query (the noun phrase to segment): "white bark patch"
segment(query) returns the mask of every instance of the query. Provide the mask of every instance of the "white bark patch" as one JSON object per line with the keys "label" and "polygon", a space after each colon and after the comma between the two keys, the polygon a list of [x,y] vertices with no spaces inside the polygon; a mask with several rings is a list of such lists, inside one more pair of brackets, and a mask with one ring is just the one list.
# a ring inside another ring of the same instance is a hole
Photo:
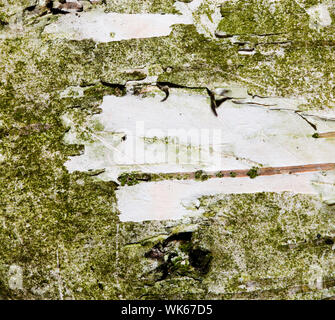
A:
{"label": "white bark patch", "polygon": [[15,290],[22,290],[23,288],[23,271],[21,267],[17,265],[14,264],[10,266],[9,271],[9,279],[8,284],[10,289]]}
{"label": "white bark patch", "polygon": [[331,25],[332,21],[327,5],[323,4],[319,4],[319,5],[314,6],[306,10],[310,17],[310,27],[313,29],[317,29],[320,27],[326,27],[330,25]]}
{"label": "white bark patch", "polygon": [[[335,158],[335,139],[315,139],[311,136],[316,132],[306,121],[294,112],[294,100],[273,98],[263,99],[258,98],[240,99],[236,100],[240,105],[227,100],[217,110],[219,117],[215,117],[210,108],[209,96],[202,94],[190,94],[182,90],[170,90],[170,97],[162,103],[162,93],[146,98],[130,95],[124,97],[106,96],[101,107],[103,112],[92,117],[90,126],[100,128],[87,133],[93,142],[77,141],[75,132],[70,130],[65,139],[69,143],[82,143],[86,145],[84,154],[70,159],[66,164],[69,171],[81,171],[103,169],[107,170],[101,177],[115,180],[120,173],[134,171],[161,173],[195,171],[200,169],[208,171],[238,169],[247,169],[254,165],[271,166],[286,166],[333,162]],[[310,122],[316,124],[320,132],[335,131],[335,121],[326,121],[313,116],[304,115]]]}
{"label": "white bark patch", "polygon": [[96,10],[89,12],[84,12],[73,14],[69,14],[62,16],[55,22],[47,26],[44,30],[45,33],[51,34],[55,37],[77,40],[88,39],[92,39],[97,42],[105,42],[125,40],[139,38],[148,38],[153,37],[166,36],[171,33],[171,26],[175,24],[194,24],[198,32],[208,37],[215,38],[215,31],[221,18],[220,7],[221,2],[217,0],[206,3],[206,10],[198,11],[200,7],[204,4],[204,0],[194,0],[189,3],[176,2],[175,7],[182,14],[178,15],[168,14],[163,15],[159,14],[130,14],[106,13],[100,10]]}
{"label": "white bark patch", "polygon": [[[215,32],[220,21],[222,17],[220,10],[220,4],[222,4],[222,0],[214,0],[210,1],[198,0],[194,0],[189,3],[178,2],[178,1],[174,4],[178,11],[182,13],[184,17],[188,17],[193,20],[193,23],[196,27],[197,31],[201,34],[203,34],[208,37],[215,37]],[[206,8],[205,13],[199,12],[199,8],[205,4]]]}
{"label": "white bark patch", "polygon": [[313,186],[318,192],[321,196],[323,201],[329,205],[334,205],[335,203],[335,171],[331,171],[326,173],[321,173],[315,176],[315,178],[312,182]]}
{"label": "white bark patch", "polygon": [[118,201],[118,207],[121,213],[119,217],[121,221],[133,221],[158,220],[185,219],[203,214],[203,210],[197,210],[199,198],[206,195],[235,194],[261,192],[265,191],[270,192],[277,192],[290,191],[295,193],[312,194],[318,194],[318,190],[314,189],[310,181],[314,179],[318,175],[314,173],[303,173],[305,174],[291,175],[263,176],[255,179],[245,178],[216,178],[201,182],[197,181],[166,181],[143,183],[133,186],[122,187],[116,192]]}
{"label": "white bark patch", "polygon": [[[326,119],[335,119],[334,111],[323,114],[323,118],[313,114],[301,113],[302,117],[295,112],[300,100],[277,98],[252,98],[236,88],[229,93],[232,97],[236,91],[238,97],[224,103],[217,109],[218,117],[213,114],[210,105],[210,100],[206,92],[180,89],[170,89],[170,94],[167,100],[161,103],[163,92],[153,90],[148,97],[129,95],[123,97],[105,96],[101,107],[102,113],[93,116],[86,126],[82,125],[75,130],[73,125],[75,121],[68,114],[64,119],[65,124],[73,127],[64,138],[67,143],[81,143],[85,145],[85,152],[80,156],[71,157],[65,164],[70,172],[76,171],[105,170],[96,178],[116,181],[120,173],[137,171],[151,173],[194,172],[198,170],[209,171],[248,169],[254,166],[262,167],[278,167],[335,162],[335,138],[314,138],[315,131],[311,124],[317,126],[317,132],[335,132],[335,121]],[[323,200],[331,204],[335,201],[335,175],[327,172],[323,175],[314,173],[248,178],[233,178],[211,179],[205,182],[191,181],[180,181],[144,182],[132,187],[121,187],[118,192],[119,206],[122,221],[135,221],[165,219],[177,219],[189,212],[184,205],[203,195],[226,193],[250,193],[262,191],[289,191],[297,193],[320,194]],[[79,140],[77,130],[84,132],[90,140]]]}
{"label": "white bark patch", "polygon": [[78,40],[88,39],[92,39],[97,42],[105,42],[116,41],[139,38],[144,38],[166,36],[171,33],[171,26],[175,24],[188,24],[193,23],[189,16],[166,14],[167,15],[153,14],[130,14],[108,13],[96,10],[91,12],[85,12],[74,14],[69,14],[61,16],[57,21],[47,26],[44,30],[45,33],[52,34],[56,37]]}

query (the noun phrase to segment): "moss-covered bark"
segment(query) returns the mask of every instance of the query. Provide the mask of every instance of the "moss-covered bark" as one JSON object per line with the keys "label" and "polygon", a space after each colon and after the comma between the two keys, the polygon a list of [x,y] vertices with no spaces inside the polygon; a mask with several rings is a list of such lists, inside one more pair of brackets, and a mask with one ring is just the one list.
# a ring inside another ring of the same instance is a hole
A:
{"label": "moss-covered bark", "polygon": [[[317,110],[333,108],[334,82],[334,44],[332,38],[333,25],[312,29],[306,10],[319,1],[279,2],[269,18],[269,1],[231,1],[220,10],[223,16],[217,32],[220,37],[212,38],[198,33],[195,25],[175,25],[170,36],[104,43],[58,39],[54,39],[42,32],[45,25],[56,21],[57,17],[38,1],[0,1],[0,244],[0,299],[109,299],[270,298],[322,298],[332,295],[334,282],[333,221],[334,208],[323,205],[315,197],[287,194],[264,194],[227,196],[222,199],[210,198],[201,199],[205,214],[186,223],[182,220],[161,222],[123,223],[119,221],[115,192],[117,181],[97,181],[92,173],[69,173],[64,166],[66,160],[83,152],[83,146],[64,144],[63,137],[68,129],[60,119],[70,110],[76,110],[76,125],[84,127],[88,116],[98,112],[104,95],[124,95],[127,81],[143,79],[143,75],[133,69],[147,67],[159,81],[198,87],[213,87],[234,83],[247,87],[251,94],[304,98],[306,103],[299,108]],[[85,1],[85,11],[103,7],[107,12],[132,13],[178,13],[173,1],[130,1],[106,1],[94,6]],[[10,266],[22,268],[22,289],[11,285],[12,275]],[[255,55],[241,55],[238,51],[246,46],[255,47]],[[188,231],[191,235],[187,240],[168,237]],[[159,259],[147,253],[159,247]],[[223,33],[237,36],[236,41],[222,37]],[[218,1],[205,1],[199,12],[206,12],[206,3]],[[334,7],[329,7],[330,14],[334,18]]]}

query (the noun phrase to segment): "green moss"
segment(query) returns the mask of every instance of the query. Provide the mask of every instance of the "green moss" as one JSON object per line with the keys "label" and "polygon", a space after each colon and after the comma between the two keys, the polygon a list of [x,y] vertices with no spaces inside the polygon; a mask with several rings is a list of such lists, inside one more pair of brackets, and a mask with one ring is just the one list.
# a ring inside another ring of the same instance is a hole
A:
{"label": "green moss", "polygon": [[247,2],[243,1],[231,2],[225,2],[221,9],[221,14],[225,17],[221,21],[218,27],[218,30],[223,31],[230,35],[255,35],[283,33],[289,34],[289,33],[308,29],[309,17],[305,11],[297,3],[290,1],[283,1],[279,4],[274,3],[270,4],[266,1],[253,0]]}
{"label": "green moss", "polygon": [[195,172],[195,179],[197,180],[204,181],[209,179],[209,177],[204,171],[200,170],[199,170]]}
{"label": "green moss", "polygon": [[247,173],[248,176],[252,179],[256,178],[259,174],[258,172],[258,168],[256,167],[252,167]]}
{"label": "green moss", "polygon": [[191,269],[188,261],[183,259],[182,257],[175,257],[177,258],[173,258],[171,262],[171,272],[175,273],[179,276],[185,276],[190,275]]}
{"label": "green moss", "polygon": [[137,1],[129,0],[110,0],[110,1],[100,4],[95,5],[95,7],[101,7],[107,12],[129,13],[131,14],[148,12],[149,13],[158,13],[165,14],[169,13],[174,14],[178,13],[174,6],[173,7],[175,0],[159,1],[161,0],[146,0],[145,4]]}
{"label": "green moss", "polygon": [[134,71],[132,72],[126,73],[127,75],[127,79],[130,80],[137,81],[145,79],[147,75],[145,73],[138,71]]}
{"label": "green moss", "polygon": [[187,253],[191,250],[192,246],[192,243],[190,242],[185,242],[181,244],[180,243],[179,249],[184,252]]}
{"label": "green moss", "polygon": [[151,180],[151,176],[147,174],[145,174],[134,172],[130,173],[124,172],[126,173],[122,173],[118,178],[118,180],[121,184],[121,186],[125,186],[126,185],[130,186],[135,185],[141,182],[142,181],[149,181]]}
{"label": "green moss", "polygon": [[[318,277],[318,270],[322,270],[328,274],[334,274],[330,263],[323,264],[321,256],[327,257],[331,255],[331,241],[325,244],[328,238],[321,238],[318,234],[329,234],[326,224],[332,213],[325,207],[320,207],[316,198],[288,193],[279,194],[273,193],[258,193],[242,195],[227,195],[219,198],[211,197],[205,197],[201,202],[206,213],[216,212],[215,216],[211,215],[212,222],[209,228],[200,228],[193,236],[193,242],[202,239],[201,244],[210,250],[213,258],[210,271],[203,283],[214,284],[211,298],[251,298],[246,292],[251,291],[254,298],[306,298],[318,295],[312,284],[313,275]],[[223,268],[227,276],[217,275]],[[315,217],[322,218],[316,222]],[[313,261],[313,265],[307,261]],[[287,244],[285,248],[281,246]]]}

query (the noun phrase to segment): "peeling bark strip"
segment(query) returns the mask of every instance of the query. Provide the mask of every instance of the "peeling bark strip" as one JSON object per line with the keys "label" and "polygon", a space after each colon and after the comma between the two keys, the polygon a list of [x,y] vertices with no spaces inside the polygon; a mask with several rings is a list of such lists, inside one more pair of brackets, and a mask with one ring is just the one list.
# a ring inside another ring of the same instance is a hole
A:
{"label": "peeling bark strip", "polygon": [[296,166],[275,167],[271,167],[263,168],[259,169],[259,175],[266,175],[285,174],[304,173],[304,172],[325,171],[334,170],[335,168],[335,163],[323,163],[319,164],[312,164]]}
{"label": "peeling bark strip", "polygon": [[[320,171],[324,171],[335,170],[335,163],[322,163],[320,164],[312,164],[292,166],[276,167],[255,168],[251,169],[243,170],[224,170],[216,172],[203,172],[203,174],[208,176],[208,178],[221,177],[246,177],[250,176],[250,171],[254,169],[256,176],[265,176],[281,174],[292,174],[308,172]],[[196,178],[196,173],[191,173],[189,178]],[[175,175],[179,175],[182,173],[178,173]]]}
{"label": "peeling bark strip", "polygon": [[206,180],[212,178],[243,178],[247,177],[254,178],[257,176],[267,176],[285,174],[294,174],[311,172],[335,170],[335,163],[322,163],[318,164],[313,164],[278,167],[266,167],[262,168],[254,167],[250,169],[211,171],[204,171],[200,170],[195,172],[177,172],[164,174],[163,176],[153,173],[124,173],[117,178],[121,183],[121,185],[131,185],[139,183],[139,181],[144,181],[146,182],[160,180],[160,178],[166,179],[191,180]]}
{"label": "peeling bark strip", "polygon": [[333,132],[317,133],[316,133],[314,137],[319,138],[335,138],[335,131]]}

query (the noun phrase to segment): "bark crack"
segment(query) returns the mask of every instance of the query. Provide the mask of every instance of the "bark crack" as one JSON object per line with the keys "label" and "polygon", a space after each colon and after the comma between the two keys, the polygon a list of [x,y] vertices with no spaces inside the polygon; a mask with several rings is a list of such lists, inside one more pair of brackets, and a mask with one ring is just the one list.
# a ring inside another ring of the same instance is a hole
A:
{"label": "bark crack", "polygon": [[164,92],[166,96],[161,100],[163,102],[167,100],[169,96],[169,89],[172,88],[196,89],[206,90],[211,102],[210,105],[212,111],[215,116],[218,116],[216,109],[223,103],[228,100],[234,99],[233,98],[225,96],[221,98],[217,99],[216,98],[214,92],[211,90],[206,86],[198,86],[200,87],[192,86],[185,86],[176,84],[169,82],[157,82],[157,87]]}

